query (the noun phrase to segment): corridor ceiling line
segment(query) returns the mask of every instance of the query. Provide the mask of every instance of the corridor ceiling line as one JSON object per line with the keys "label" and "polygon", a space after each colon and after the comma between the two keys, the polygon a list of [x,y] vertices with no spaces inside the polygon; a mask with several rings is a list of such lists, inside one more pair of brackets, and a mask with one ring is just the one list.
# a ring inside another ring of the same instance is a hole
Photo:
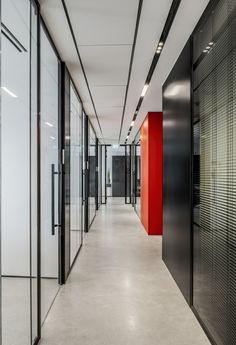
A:
{"label": "corridor ceiling line", "polygon": [[151,81],[154,72],[161,54],[164,45],[166,41],[174,20],[180,4],[182,0],[173,0],[162,32],[151,64],[145,83],[135,111],[132,120],[131,124],[128,131],[127,136],[125,140],[125,144],[126,144],[128,140],[136,119],[146,93]]}
{"label": "corridor ceiling line", "polygon": [[[61,0],[65,14],[68,24],[72,37],[76,50],[81,66],[82,71],[86,84],[92,104],[96,117],[98,124],[102,136],[103,138],[103,133],[99,119],[97,113],[91,90],[89,84],[84,67],[81,56],[79,51],[77,42],[75,36],[73,28],[71,22],[70,18],[65,1],[66,0]],[[104,138],[103,139],[104,141]]]}
{"label": "corridor ceiling line", "polygon": [[143,1],[144,0],[139,0],[139,2],[137,16],[135,28],[134,37],[132,48],[131,56],[130,60],[130,64],[128,74],[128,78],[126,87],[124,103],[121,121],[121,123],[119,135],[119,142],[120,142],[123,125],[124,118],[126,107],[128,94],[131,76],[133,64],[134,56],[136,45],[138,33],[139,25],[142,11]]}

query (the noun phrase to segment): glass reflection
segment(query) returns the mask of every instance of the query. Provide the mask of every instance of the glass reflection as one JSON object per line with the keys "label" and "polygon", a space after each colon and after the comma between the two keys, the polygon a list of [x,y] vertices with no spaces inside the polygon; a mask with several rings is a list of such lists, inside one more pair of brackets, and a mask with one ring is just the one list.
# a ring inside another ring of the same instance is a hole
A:
{"label": "glass reflection", "polygon": [[140,203],[140,192],[141,186],[140,188],[141,176],[141,165],[140,144],[140,133],[139,131],[135,138],[134,142],[132,146],[131,162],[132,178],[132,203],[135,210],[139,217],[141,216]]}
{"label": "glass reflection", "polygon": [[[59,271],[58,266],[58,228],[53,232],[53,225],[59,223],[58,214],[58,193],[59,175],[57,174],[59,166],[58,155],[58,77],[58,59],[44,31],[43,27],[41,27],[41,295],[42,306],[41,317],[42,324],[50,308],[59,289],[58,278]],[[55,211],[53,215],[51,204],[54,199]]]}
{"label": "glass reflection", "polygon": [[2,279],[1,303],[2,311],[2,345],[31,345],[37,336],[37,13],[29,0],[2,0],[2,31],[1,42],[2,46],[1,77],[1,173],[1,245]]}
{"label": "glass reflection", "polygon": [[70,90],[70,157],[70,264],[72,265],[75,258],[80,247],[82,243],[82,105],[78,97],[72,84],[71,83]]}
{"label": "glass reflection", "polygon": [[88,202],[89,208],[89,225],[91,225],[96,214],[96,182],[95,184],[96,178],[96,136],[94,131],[89,121],[88,128],[88,152],[89,158],[88,156],[89,166],[89,198]]}

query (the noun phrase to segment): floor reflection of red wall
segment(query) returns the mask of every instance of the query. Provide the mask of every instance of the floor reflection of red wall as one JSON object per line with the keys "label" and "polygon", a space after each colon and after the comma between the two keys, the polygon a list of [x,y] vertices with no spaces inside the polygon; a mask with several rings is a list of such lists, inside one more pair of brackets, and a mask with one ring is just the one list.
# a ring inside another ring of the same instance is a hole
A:
{"label": "floor reflection of red wall", "polygon": [[149,112],[147,115],[141,127],[141,220],[146,230],[149,235],[162,235],[162,112]]}

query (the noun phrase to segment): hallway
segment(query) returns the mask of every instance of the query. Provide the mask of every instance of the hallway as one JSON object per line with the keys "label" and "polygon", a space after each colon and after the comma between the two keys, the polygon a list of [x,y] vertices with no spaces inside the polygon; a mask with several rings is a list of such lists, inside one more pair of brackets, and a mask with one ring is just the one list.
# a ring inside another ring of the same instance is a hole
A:
{"label": "hallway", "polygon": [[161,237],[147,237],[138,218],[130,205],[120,205],[111,201],[105,206],[101,206],[90,231],[85,237],[83,246],[66,285],[62,287],[43,327],[41,345],[159,345],[208,345],[209,341],[183,297],[170,274],[161,259]]}

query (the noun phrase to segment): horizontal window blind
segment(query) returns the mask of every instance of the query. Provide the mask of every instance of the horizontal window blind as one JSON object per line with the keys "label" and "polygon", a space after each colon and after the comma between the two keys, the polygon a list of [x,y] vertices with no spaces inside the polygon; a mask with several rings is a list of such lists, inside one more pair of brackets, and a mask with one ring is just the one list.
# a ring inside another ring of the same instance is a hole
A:
{"label": "horizontal window blind", "polygon": [[236,1],[222,0],[217,3],[193,37],[194,41],[194,112],[193,116],[194,120],[193,132],[194,140],[194,187],[193,191],[194,197],[194,252],[193,301],[194,307],[216,343],[223,345],[236,345],[236,339]]}

